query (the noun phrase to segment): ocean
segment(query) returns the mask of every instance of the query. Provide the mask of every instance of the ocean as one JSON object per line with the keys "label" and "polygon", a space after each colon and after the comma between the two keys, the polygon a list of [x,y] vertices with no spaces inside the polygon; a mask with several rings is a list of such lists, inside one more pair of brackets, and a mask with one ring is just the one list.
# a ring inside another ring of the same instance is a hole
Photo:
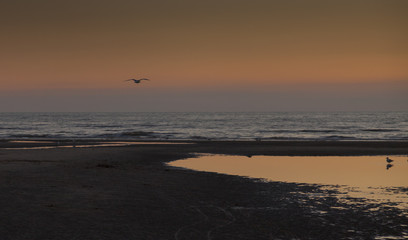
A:
{"label": "ocean", "polygon": [[152,140],[252,140],[256,141],[269,140],[402,140],[408,140],[408,112],[256,112],[197,112],[142,113],[137,112],[133,113],[0,113],[0,139],[69,139]]}

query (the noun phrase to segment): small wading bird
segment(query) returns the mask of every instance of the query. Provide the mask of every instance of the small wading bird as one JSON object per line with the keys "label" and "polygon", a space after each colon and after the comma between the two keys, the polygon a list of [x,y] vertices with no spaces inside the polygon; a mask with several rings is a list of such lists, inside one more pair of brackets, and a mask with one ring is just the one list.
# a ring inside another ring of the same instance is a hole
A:
{"label": "small wading bird", "polygon": [[386,157],[386,162],[389,163],[393,162],[395,160],[389,159],[391,158]]}
{"label": "small wading bird", "polygon": [[129,79],[124,81],[134,81],[134,83],[138,84],[142,81],[144,80],[149,81],[151,81],[149,79],[145,78],[142,78],[138,79]]}

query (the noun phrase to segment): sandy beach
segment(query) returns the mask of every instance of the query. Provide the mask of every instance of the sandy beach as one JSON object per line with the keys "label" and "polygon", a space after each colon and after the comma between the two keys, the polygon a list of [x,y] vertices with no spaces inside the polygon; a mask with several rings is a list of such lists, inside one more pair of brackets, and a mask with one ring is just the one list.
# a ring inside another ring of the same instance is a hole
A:
{"label": "sandy beach", "polygon": [[[91,141],[76,141],[76,148],[62,146],[72,146],[72,141],[48,142],[12,142],[4,140],[0,142],[0,194],[1,214],[0,233],[1,239],[207,239],[373,239],[379,236],[396,236],[402,239],[408,231],[408,217],[399,209],[388,205],[367,203],[362,199],[350,199],[351,204],[341,203],[318,185],[313,185],[277,182],[267,182],[235,176],[186,170],[165,166],[166,162],[195,156],[200,153],[244,155],[321,156],[372,155],[408,155],[408,142],[318,141],[278,141],[272,142],[220,141],[177,142],[157,144],[139,144],[127,146],[83,147],[79,146],[96,144]],[[57,147],[46,149],[21,149],[45,146]],[[312,194],[320,194],[327,197],[311,198]],[[407,192],[407,188],[398,190]]]}

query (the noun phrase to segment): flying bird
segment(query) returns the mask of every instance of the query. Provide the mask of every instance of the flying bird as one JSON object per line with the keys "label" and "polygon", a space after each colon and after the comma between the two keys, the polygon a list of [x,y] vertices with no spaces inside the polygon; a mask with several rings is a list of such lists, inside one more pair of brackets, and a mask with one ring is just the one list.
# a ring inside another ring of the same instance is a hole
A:
{"label": "flying bird", "polygon": [[395,160],[389,159],[391,158],[386,157],[386,162],[389,163],[393,162]]}
{"label": "flying bird", "polygon": [[150,80],[146,78],[135,79],[131,78],[133,79],[124,80],[127,81],[134,81],[134,83],[138,84],[142,81],[144,80],[149,81],[150,81]]}

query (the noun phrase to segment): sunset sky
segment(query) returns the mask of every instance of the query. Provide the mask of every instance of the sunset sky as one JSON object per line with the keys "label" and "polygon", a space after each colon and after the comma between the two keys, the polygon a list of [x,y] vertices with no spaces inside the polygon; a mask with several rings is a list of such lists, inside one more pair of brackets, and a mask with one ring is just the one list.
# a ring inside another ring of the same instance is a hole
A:
{"label": "sunset sky", "polygon": [[[0,47],[0,111],[303,111],[408,110],[408,0],[320,0],[205,0],[152,0],[148,1],[130,0],[113,1],[109,0],[54,1],[48,0],[5,0],[0,2]],[[122,80],[148,76],[152,81],[136,85]]]}

